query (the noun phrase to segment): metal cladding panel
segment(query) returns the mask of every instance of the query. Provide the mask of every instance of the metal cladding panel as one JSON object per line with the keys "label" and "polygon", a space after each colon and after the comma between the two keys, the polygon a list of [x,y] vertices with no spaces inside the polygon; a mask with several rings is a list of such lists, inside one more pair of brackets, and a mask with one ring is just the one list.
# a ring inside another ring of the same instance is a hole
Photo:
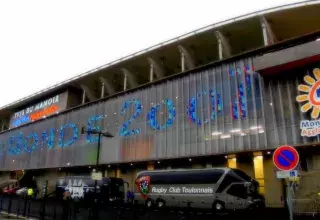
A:
{"label": "metal cladding panel", "polygon": [[[237,62],[230,63],[215,67],[210,67],[179,78],[171,79],[155,85],[104,101],[92,104],[0,134],[1,147],[0,168],[5,170],[14,169],[30,169],[95,164],[97,147],[97,137],[93,134],[81,134],[81,127],[85,125],[88,130],[98,129],[109,132],[115,136],[111,138],[103,138],[100,159],[102,164],[123,162],[218,154],[233,152],[265,149],[269,143],[275,146],[272,140],[267,141],[267,136],[272,137],[278,134],[270,128],[265,129],[265,124],[271,123],[269,119],[270,109],[268,109],[267,123],[264,119],[265,112],[263,106],[262,92],[267,92],[261,89],[262,82],[259,74],[252,71],[252,59],[244,59]],[[50,137],[51,131],[54,137]]]}
{"label": "metal cladding panel", "polygon": [[[310,65],[280,73],[275,76],[265,76],[261,82],[263,83],[263,92],[265,111],[265,122],[267,138],[267,145],[271,147],[276,147],[284,144],[293,145],[300,145],[311,144],[319,141],[320,127],[319,115],[320,103],[320,70],[318,69],[319,65]],[[302,122],[308,123],[302,128]],[[298,101],[300,95],[302,100],[299,103]],[[313,89],[315,93],[311,95]],[[312,99],[316,100],[314,102],[310,101]],[[312,117],[313,112],[316,114]]]}

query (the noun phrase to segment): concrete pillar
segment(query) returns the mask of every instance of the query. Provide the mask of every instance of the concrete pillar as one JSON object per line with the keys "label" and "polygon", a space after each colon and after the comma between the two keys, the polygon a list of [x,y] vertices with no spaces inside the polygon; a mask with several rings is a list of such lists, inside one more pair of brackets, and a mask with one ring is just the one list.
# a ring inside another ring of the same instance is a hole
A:
{"label": "concrete pillar", "polygon": [[108,95],[114,94],[115,93],[115,89],[113,85],[109,82],[110,81],[104,78],[105,77],[101,77],[99,78],[102,84],[104,84],[104,93],[105,91],[109,94]]}
{"label": "concrete pillar", "polygon": [[259,183],[260,187],[259,188],[260,193],[263,194],[264,194],[265,190],[264,177],[264,172],[263,157],[262,152],[254,152],[253,158],[254,170],[254,174],[255,178]]}
{"label": "concrete pillar", "polygon": [[269,43],[268,42],[267,29],[265,24],[263,23],[261,23],[262,32],[263,36],[264,44],[266,47]]}
{"label": "concrete pillar", "polygon": [[227,58],[231,56],[231,48],[230,44],[228,40],[220,31],[217,31],[215,32],[218,43],[219,58],[221,59],[223,58]]}
{"label": "concrete pillar", "polygon": [[218,39],[218,48],[219,56],[219,60],[222,60],[223,58],[223,50],[222,43],[220,39]]}
{"label": "concrete pillar", "polygon": [[3,132],[5,128],[5,123],[6,122],[2,121],[1,126],[1,132]]}
{"label": "concrete pillar", "polygon": [[101,94],[100,98],[103,98],[104,96],[105,85],[102,81],[101,86]]}
{"label": "concrete pillar", "polygon": [[205,168],[204,165],[200,164],[192,164],[192,169],[200,169]]}
{"label": "concrete pillar", "polygon": [[212,168],[212,166],[213,168],[212,163],[206,163],[206,168]]}
{"label": "concrete pillar", "polygon": [[138,86],[137,80],[133,74],[128,70],[124,68],[121,69],[121,70],[124,75],[124,85],[125,89],[123,90],[127,90],[127,84],[131,85],[130,86],[130,88],[134,88]]}
{"label": "concrete pillar", "polygon": [[229,158],[227,159],[228,165],[228,167],[231,168],[236,169],[237,167],[237,159],[235,158]]}
{"label": "concrete pillar", "polygon": [[82,100],[82,104],[85,104],[86,96],[86,90],[83,89]]}
{"label": "concrete pillar", "polygon": [[149,79],[151,83],[153,81],[154,71],[154,67],[152,63],[150,66],[150,68]]}
{"label": "concrete pillar", "polygon": [[126,91],[127,89],[127,75],[125,72],[124,77],[123,90]]}
{"label": "concrete pillar", "polygon": [[181,71],[184,72],[185,70],[185,56],[182,52],[181,54]]}
{"label": "concrete pillar", "polygon": [[158,79],[159,79],[163,78],[165,74],[165,71],[163,67],[160,63],[160,62],[153,58],[149,58],[151,57],[147,58],[148,62],[150,66],[150,82],[152,82],[154,78],[155,75]]}
{"label": "concrete pillar", "polygon": [[150,171],[154,170],[154,164],[152,163],[148,163],[147,168],[147,170],[151,170]]}
{"label": "concrete pillar", "polygon": [[[284,206],[284,189],[283,184],[281,180],[277,179],[275,169],[273,162],[272,156],[266,156],[263,158],[264,168],[263,166],[264,176],[264,181],[265,185],[264,187],[266,203],[269,204],[275,205]],[[300,192],[301,188],[301,186],[299,190]]]}
{"label": "concrete pillar", "polygon": [[85,91],[83,95],[85,96],[83,97],[89,97],[87,98],[91,101],[97,100],[97,98],[93,92],[86,86],[84,85],[80,85],[81,88]]}
{"label": "concrete pillar", "polygon": [[227,164],[228,168],[233,168],[233,169],[237,168],[237,160],[236,155],[232,154],[234,155],[228,155],[227,158]]}
{"label": "concrete pillar", "polygon": [[192,69],[195,68],[196,64],[195,66],[195,61],[192,55],[186,48],[181,45],[179,45],[178,48],[180,52],[181,56],[181,68],[182,72],[186,70],[186,66],[188,69]]}
{"label": "concrete pillar", "polygon": [[120,168],[117,168],[116,171],[116,178],[120,178],[121,176],[121,172]]}
{"label": "concrete pillar", "polygon": [[263,15],[260,19],[260,20],[262,31],[264,43],[265,47],[266,46],[276,43],[276,41],[277,41],[274,33],[272,29],[270,24],[269,23],[265,18]]}

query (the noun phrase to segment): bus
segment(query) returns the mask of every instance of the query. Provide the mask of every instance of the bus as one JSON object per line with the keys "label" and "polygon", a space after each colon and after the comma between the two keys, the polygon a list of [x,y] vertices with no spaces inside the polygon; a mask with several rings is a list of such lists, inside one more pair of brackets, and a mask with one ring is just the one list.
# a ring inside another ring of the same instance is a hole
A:
{"label": "bus", "polygon": [[229,210],[243,209],[264,207],[264,198],[258,191],[259,183],[240,170],[228,168],[209,168],[207,169],[186,169],[170,170],[148,171],[143,171],[138,173],[136,178],[135,200],[137,204],[144,204],[149,209],[153,208],[174,207],[187,207],[211,209],[214,212],[221,212]]}
{"label": "bus", "polygon": [[95,199],[97,199],[104,203],[108,203],[117,204],[125,202],[125,185],[127,185],[127,189],[129,187],[128,183],[121,178],[103,178],[97,181],[97,188],[95,192],[95,180],[92,180],[91,176],[69,176],[62,178],[58,179],[56,185],[56,197],[61,200],[66,195],[65,192],[67,192],[69,198],[75,201],[91,202]]}

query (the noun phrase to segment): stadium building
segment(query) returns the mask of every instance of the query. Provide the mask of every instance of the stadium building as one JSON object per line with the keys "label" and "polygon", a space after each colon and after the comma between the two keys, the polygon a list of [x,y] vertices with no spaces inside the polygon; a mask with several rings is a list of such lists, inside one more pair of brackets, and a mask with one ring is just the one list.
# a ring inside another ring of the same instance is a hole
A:
{"label": "stadium building", "polygon": [[0,138],[0,167],[3,182],[7,173],[32,173],[39,182],[47,179],[52,186],[59,176],[91,173],[96,163],[99,137],[94,131],[109,132],[113,137],[101,137],[101,149],[99,157],[100,169],[105,176],[115,176],[123,178],[133,186],[136,173],[146,169],[196,168],[226,166],[243,170],[260,182],[260,189],[269,204],[283,204],[285,194],[284,183],[276,178],[272,157],[273,150],[282,145],[290,145],[296,147],[300,154],[302,176],[300,182],[305,184],[307,189],[312,189],[310,178],[317,178],[316,170],[320,168],[319,136],[320,132],[320,1],[311,1],[277,7],[241,16],[202,28],[146,49],[92,70],[0,108],[1,129]]}

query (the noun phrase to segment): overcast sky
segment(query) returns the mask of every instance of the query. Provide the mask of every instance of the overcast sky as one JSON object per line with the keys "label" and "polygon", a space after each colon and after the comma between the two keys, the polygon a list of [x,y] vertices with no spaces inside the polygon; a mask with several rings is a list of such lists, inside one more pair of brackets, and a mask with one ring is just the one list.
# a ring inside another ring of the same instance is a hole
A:
{"label": "overcast sky", "polygon": [[0,74],[1,78],[0,93],[0,107],[62,81],[129,54],[204,26],[230,18],[270,7],[296,2],[292,0],[270,0],[266,1],[240,0],[223,0],[219,1],[211,0],[128,0],[101,1],[95,0],[56,0],[52,1],[36,0],[0,0]]}

